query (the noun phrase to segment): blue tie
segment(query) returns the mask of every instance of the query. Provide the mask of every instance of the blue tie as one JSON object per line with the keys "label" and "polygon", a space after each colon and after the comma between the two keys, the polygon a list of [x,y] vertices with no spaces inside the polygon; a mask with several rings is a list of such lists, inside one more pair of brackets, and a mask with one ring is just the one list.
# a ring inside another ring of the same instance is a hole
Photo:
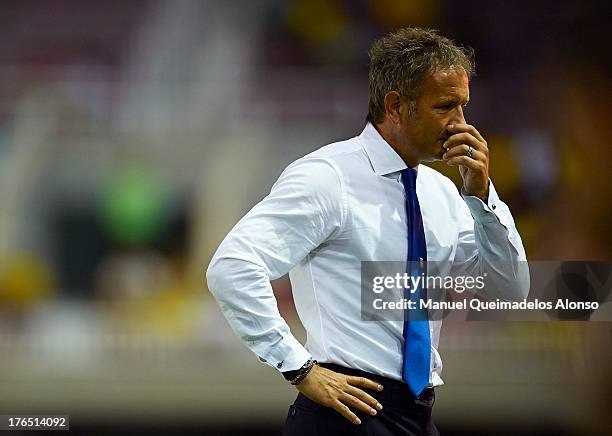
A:
{"label": "blue tie", "polygon": [[[415,292],[408,295],[409,291],[405,289],[405,297],[415,302],[417,310],[406,310],[406,317],[403,332],[404,340],[402,376],[413,394],[417,397],[429,383],[430,363],[430,333],[426,310],[419,310],[419,300],[426,297],[426,288],[419,286]],[[405,191],[405,198],[407,222],[408,226],[407,231],[408,246],[407,265],[407,273],[415,277],[427,272],[425,266],[427,261],[426,244],[423,223],[416,191],[416,171],[410,167],[400,172]]]}

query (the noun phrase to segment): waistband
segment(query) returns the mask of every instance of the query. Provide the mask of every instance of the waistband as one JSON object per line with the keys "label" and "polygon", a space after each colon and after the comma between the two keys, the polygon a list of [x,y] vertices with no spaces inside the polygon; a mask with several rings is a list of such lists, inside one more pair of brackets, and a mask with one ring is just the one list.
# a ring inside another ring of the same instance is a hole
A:
{"label": "waistband", "polygon": [[377,382],[383,385],[383,391],[379,391],[373,392],[369,390],[366,391],[380,401],[383,405],[387,402],[396,406],[406,405],[407,406],[415,405],[432,407],[435,401],[435,391],[433,387],[427,387],[417,397],[412,393],[405,382],[388,378],[380,375],[370,373],[362,370],[346,367],[332,363],[323,362],[319,364],[320,366],[346,375],[364,377]]}

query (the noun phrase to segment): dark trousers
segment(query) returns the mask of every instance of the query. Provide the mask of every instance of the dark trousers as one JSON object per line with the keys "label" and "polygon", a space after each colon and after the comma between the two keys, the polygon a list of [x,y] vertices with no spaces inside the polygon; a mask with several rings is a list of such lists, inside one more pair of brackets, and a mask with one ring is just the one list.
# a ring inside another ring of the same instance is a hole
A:
{"label": "dark trousers", "polygon": [[362,420],[360,425],[353,424],[343,416],[334,410],[318,404],[299,393],[294,403],[290,406],[283,432],[283,436],[372,435],[389,436],[393,435],[412,436],[438,436],[439,433],[432,421],[432,408],[435,398],[433,389],[428,389],[417,398],[410,391],[405,383],[369,373],[364,371],[348,368],[333,364],[323,363],[321,365],[334,371],[349,375],[365,377],[381,383],[385,387],[382,392],[367,390],[368,393],[374,397],[384,406],[375,417],[350,408]]}

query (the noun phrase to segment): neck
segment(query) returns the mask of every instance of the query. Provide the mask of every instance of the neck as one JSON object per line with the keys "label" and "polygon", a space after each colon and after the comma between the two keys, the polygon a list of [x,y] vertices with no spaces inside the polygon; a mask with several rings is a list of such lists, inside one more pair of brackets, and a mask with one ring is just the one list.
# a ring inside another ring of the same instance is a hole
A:
{"label": "neck", "polygon": [[405,162],[407,166],[413,168],[417,166],[421,161],[414,147],[402,142],[399,132],[385,122],[378,124],[371,123],[383,138],[393,149],[400,157]]}

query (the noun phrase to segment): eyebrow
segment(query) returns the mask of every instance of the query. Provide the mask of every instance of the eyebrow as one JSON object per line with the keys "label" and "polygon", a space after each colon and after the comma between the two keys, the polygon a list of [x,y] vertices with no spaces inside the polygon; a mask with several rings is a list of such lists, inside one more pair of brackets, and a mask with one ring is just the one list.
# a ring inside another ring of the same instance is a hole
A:
{"label": "eyebrow", "polygon": [[[460,100],[459,98],[455,97],[443,97],[443,98],[435,104],[439,105],[443,105],[448,104],[455,103]],[[469,97],[468,97],[465,102],[464,105],[466,105],[468,104],[470,100]]]}

